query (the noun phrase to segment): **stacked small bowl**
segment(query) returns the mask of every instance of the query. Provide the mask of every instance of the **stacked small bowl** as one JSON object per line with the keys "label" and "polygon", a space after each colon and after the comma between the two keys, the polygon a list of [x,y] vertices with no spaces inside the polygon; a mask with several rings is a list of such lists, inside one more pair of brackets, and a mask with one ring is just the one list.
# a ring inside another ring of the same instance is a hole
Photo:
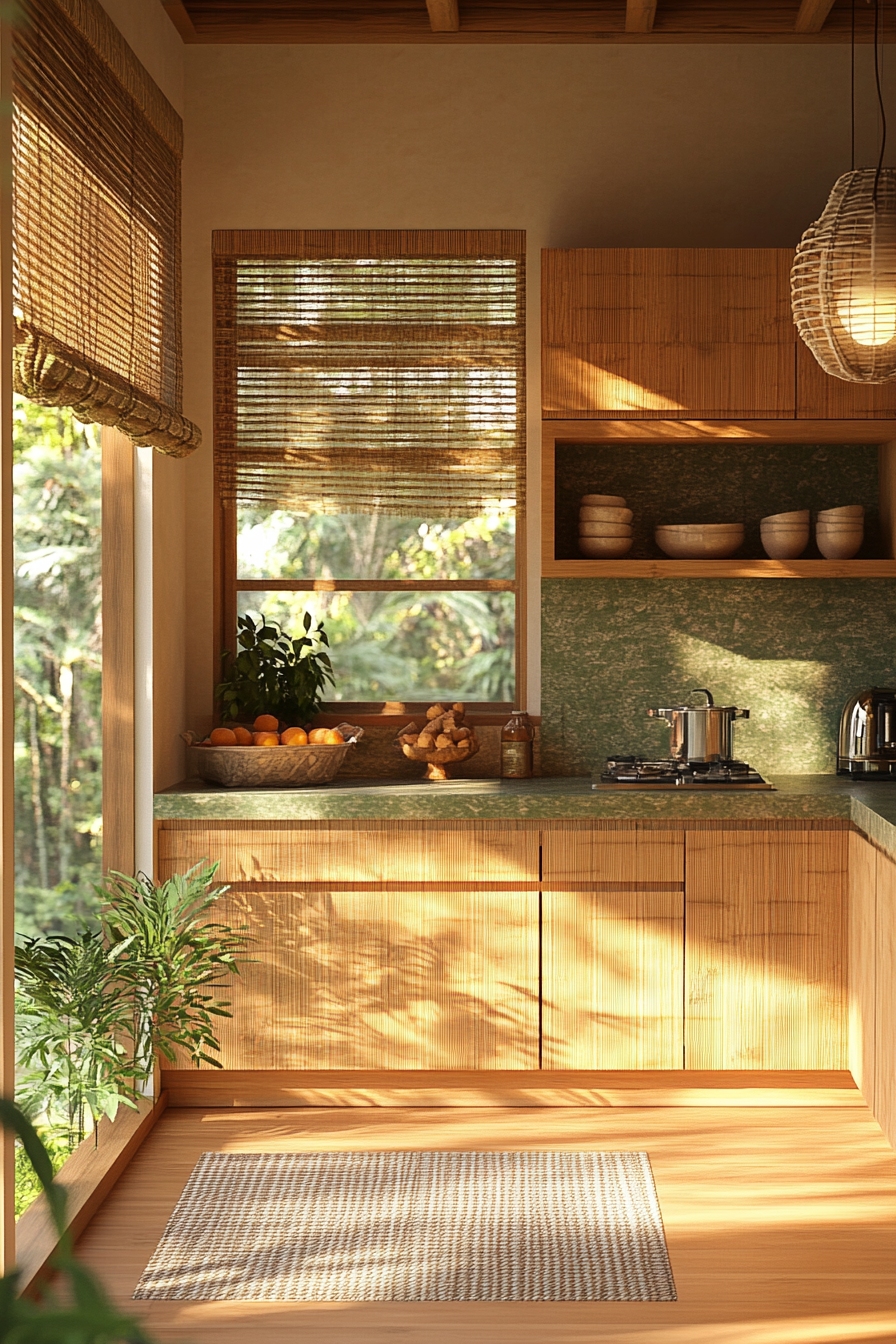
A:
{"label": "stacked small bowl", "polygon": [[623,497],[609,495],[589,494],[581,497],[579,515],[579,549],[581,554],[590,558],[610,559],[625,557],[633,545],[631,522],[633,516]]}
{"label": "stacked small bowl", "polygon": [[855,556],[861,547],[864,536],[864,509],[862,505],[840,507],[819,511],[816,522],[816,542],[821,553],[826,559],[849,559]]}
{"label": "stacked small bowl", "polygon": [[761,541],[766,554],[772,559],[793,559],[800,556],[808,545],[810,528],[809,519],[809,509],[786,512],[765,517],[760,522]]}

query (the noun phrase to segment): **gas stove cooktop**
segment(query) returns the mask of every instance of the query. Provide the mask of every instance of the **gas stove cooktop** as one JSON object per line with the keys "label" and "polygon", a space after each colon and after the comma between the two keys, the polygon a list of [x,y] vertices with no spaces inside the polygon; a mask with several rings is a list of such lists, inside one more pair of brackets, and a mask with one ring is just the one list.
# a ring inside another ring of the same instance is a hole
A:
{"label": "gas stove cooktop", "polygon": [[685,788],[737,790],[774,790],[774,786],[767,782],[745,762],[734,760],[702,763],[694,762],[680,762],[674,759],[654,760],[638,757],[615,756],[607,760],[600,776],[593,781],[592,788],[596,790],[618,789],[674,789]]}

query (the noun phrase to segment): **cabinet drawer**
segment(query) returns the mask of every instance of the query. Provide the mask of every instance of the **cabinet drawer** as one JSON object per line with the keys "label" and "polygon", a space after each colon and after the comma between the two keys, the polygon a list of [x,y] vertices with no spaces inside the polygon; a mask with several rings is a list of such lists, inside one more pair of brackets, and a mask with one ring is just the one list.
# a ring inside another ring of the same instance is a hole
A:
{"label": "cabinet drawer", "polygon": [[605,882],[635,883],[656,882],[684,882],[684,833],[680,831],[603,831],[578,829],[545,831],[542,841],[542,872],[544,885],[563,888],[572,883]]}
{"label": "cabinet drawer", "polygon": [[218,879],[224,882],[316,882],[334,884],[349,882],[460,882],[478,884],[493,882],[538,883],[538,832],[440,823],[437,828],[411,827],[343,829],[271,824],[241,826],[233,822],[219,826],[166,827],[159,832],[158,861],[162,879],[207,858],[219,862]]}

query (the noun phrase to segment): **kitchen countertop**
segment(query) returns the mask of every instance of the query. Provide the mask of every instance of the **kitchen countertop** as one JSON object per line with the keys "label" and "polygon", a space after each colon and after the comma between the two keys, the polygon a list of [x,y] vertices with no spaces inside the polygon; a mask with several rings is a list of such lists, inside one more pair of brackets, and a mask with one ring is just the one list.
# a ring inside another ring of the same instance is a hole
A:
{"label": "kitchen countertop", "polygon": [[528,780],[473,779],[431,783],[413,781],[349,779],[324,786],[289,790],[234,790],[192,779],[156,795],[154,813],[157,820],[227,821],[390,820],[427,821],[450,820],[495,820],[558,821],[571,820],[702,822],[709,820],[849,820],[896,859],[896,780],[860,784],[832,775],[768,776],[776,791],[733,792],[684,790],[599,792],[592,790],[590,777],[545,777]]}

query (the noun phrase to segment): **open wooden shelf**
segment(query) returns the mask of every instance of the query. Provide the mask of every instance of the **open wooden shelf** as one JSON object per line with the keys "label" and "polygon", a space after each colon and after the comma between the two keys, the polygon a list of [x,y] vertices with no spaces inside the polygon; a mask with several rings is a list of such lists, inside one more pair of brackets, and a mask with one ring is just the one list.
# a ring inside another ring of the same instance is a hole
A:
{"label": "open wooden shelf", "polygon": [[543,577],[572,578],[739,578],[743,579],[826,578],[896,578],[896,559],[835,560],[804,560],[742,559],[732,558],[715,560],[681,559],[653,559],[639,560],[547,559],[542,564]]}
{"label": "open wooden shelf", "polygon": [[816,559],[774,560],[766,558],[734,558],[719,560],[679,559],[631,559],[605,560],[555,557],[555,457],[557,444],[657,443],[679,441],[700,442],[743,440],[746,452],[750,443],[801,443],[878,444],[881,540],[884,548],[896,557],[896,425],[893,420],[835,421],[764,420],[742,421],[638,421],[585,419],[544,421],[542,445],[542,575],[547,578],[600,578],[841,579],[896,578],[896,558],[833,560]]}

